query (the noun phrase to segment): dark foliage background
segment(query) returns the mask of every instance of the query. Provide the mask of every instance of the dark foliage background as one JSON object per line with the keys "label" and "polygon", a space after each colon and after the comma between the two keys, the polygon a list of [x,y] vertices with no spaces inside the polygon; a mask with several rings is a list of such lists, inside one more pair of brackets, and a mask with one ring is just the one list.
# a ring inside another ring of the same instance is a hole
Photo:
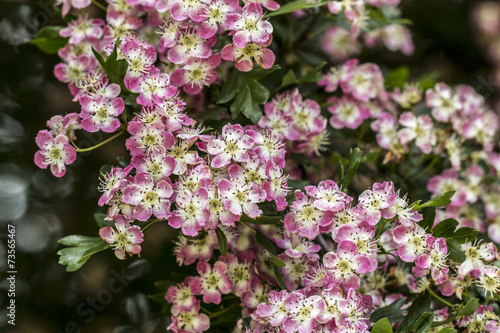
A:
{"label": "dark foliage background", "polygon": [[[175,233],[165,224],[155,224],[148,233],[141,259],[116,260],[111,250],[94,256],[80,271],[68,273],[57,263],[58,239],[69,234],[96,235],[98,229],[93,219],[99,194],[97,190],[100,165],[117,163],[114,156],[125,154],[122,141],[117,141],[79,158],[63,179],[57,179],[46,170],[40,170],[33,164],[33,156],[37,148],[34,139],[37,133],[51,116],[77,111],[66,86],[56,81],[52,73],[57,57],[44,54],[26,42],[41,26],[65,24],[51,8],[49,0],[1,1],[0,7],[0,233],[2,240],[0,251],[0,290],[0,331],[7,332],[165,332],[168,319],[160,314],[161,306],[148,299],[148,295],[157,293],[154,281],[165,279],[169,271],[175,268],[171,248]],[[478,35],[471,22],[472,7],[478,1],[428,0],[412,0],[404,2],[403,16],[414,21],[412,29],[416,46],[415,55],[408,57],[382,49],[368,50],[360,56],[361,60],[375,62],[388,69],[404,65],[409,67],[414,78],[429,72],[438,73],[438,79],[452,84],[467,83],[494,102],[497,87],[491,77],[492,69],[481,46],[477,43]],[[7,325],[6,306],[8,285],[5,277],[7,224],[15,224],[17,239],[16,268],[16,326]],[[78,137],[80,141],[93,145],[103,139],[97,134]]]}

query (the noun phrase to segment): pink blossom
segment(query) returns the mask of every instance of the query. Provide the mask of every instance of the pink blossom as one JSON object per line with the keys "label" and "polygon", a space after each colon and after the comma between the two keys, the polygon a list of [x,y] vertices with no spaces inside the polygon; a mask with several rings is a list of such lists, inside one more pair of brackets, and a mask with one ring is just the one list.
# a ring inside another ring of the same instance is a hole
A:
{"label": "pink blossom", "polygon": [[216,80],[217,76],[215,69],[220,65],[221,59],[219,55],[213,55],[206,59],[189,58],[183,67],[174,71],[171,77],[173,85],[180,87],[182,86],[185,92],[191,94],[196,94],[200,92],[204,86],[208,86]]}
{"label": "pink blossom", "polygon": [[215,35],[218,30],[229,30],[230,23],[236,20],[241,12],[238,1],[234,0],[211,0],[204,10],[204,15],[205,19],[201,22],[198,32],[202,38],[209,38]]}
{"label": "pink blossom", "polygon": [[103,240],[110,244],[114,251],[117,258],[123,260],[125,257],[125,253],[132,255],[141,253],[141,247],[140,245],[143,241],[143,234],[139,226],[131,226],[123,217],[117,216],[115,224],[115,228],[109,227],[104,227],[100,229],[99,234]]}
{"label": "pink blossom", "polygon": [[137,104],[147,106],[151,106],[154,104],[160,104],[163,100],[174,96],[177,90],[174,86],[170,85],[170,78],[167,74],[161,73],[156,67],[147,75],[141,76],[137,78],[128,80],[128,89],[139,94],[136,99]]}
{"label": "pink blossom", "polygon": [[243,72],[250,72],[253,68],[253,60],[261,67],[265,69],[271,68],[275,61],[275,55],[270,49],[266,48],[269,44],[264,44],[263,46],[253,43],[248,43],[242,49],[233,44],[228,44],[222,49],[221,54],[222,59],[234,62],[237,69]]}
{"label": "pink blossom", "polygon": [[359,286],[359,278],[358,274],[363,274],[368,273],[371,269],[371,263],[367,256],[363,254],[359,254],[357,246],[353,242],[345,240],[339,244],[336,252],[328,252],[323,258],[323,263],[328,270],[332,273],[334,278],[339,284],[341,283],[347,289],[352,288],[357,289]]}
{"label": "pink blossom", "polygon": [[208,201],[208,192],[203,188],[198,188],[192,193],[188,191],[184,191],[176,195],[176,199],[177,209],[173,211],[173,213],[169,220],[169,225],[175,228],[182,228],[183,235],[192,236],[196,236],[200,230],[204,227],[210,216],[210,211],[206,209]]}
{"label": "pink blossom", "polygon": [[49,165],[53,175],[57,177],[62,177],[66,172],[66,165],[72,164],[76,159],[76,149],[70,144],[67,136],[59,134],[54,137],[48,130],[41,130],[37,135],[35,141],[40,149],[35,153],[34,160],[36,165],[42,169],[46,169]]}
{"label": "pink blossom", "polygon": [[433,147],[436,143],[436,136],[434,130],[434,126],[431,119],[428,115],[423,115],[416,117],[412,112],[404,112],[400,117],[399,121],[405,128],[398,130],[398,137],[404,146],[414,140],[416,145],[423,153],[428,154],[431,152]]}
{"label": "pink blossom", "polygon": [[208,153],[215,156],[211,163],[212,167],[219,168],[224,167],[230,164],[231,160],[238,162],[246,161],[249,157],[248,152],[254,146],[254,142],[252,138],[244,132],[243,128],[238,124],[232,125],[228,124],[223,127],[221,138],[212,140],[208,143],[207,147]]}
{"label": "pink blossom", "polygon": [[192,27],[187,29],[181,29],[178,34],[175,40],[175,44],[171,46],[167,54],[167,57],[169,61],[175,64],[181,64],[186,62],[191,57],[202,59],[205,59],[212,55],[212,51],[211,47],[215,45],[216,41],[216,37],[214,36],[204,40]]}
{"label": "pink blossom", "polygon": [[345,128],[355,129],[359,127],[364,120],[369,117],[369,109],[364,105],[349,98],[344,96],[341,100],[335,97],[328,99],[328,103],[332,103],[328,110],[332,115],[329,122],[332,127],[338,129]]}
{"label": "pink blossom", "polygon": [[235,18],[233,22],[230,23],[229,27],[232,31],[234,45],[239,48],[245,48],[250,43],[267,46],[270,44],[271,36],[273,29],[272,25],[267,21],[262,19],[263,17],[262,7],[258,3],[252,2],[244,7],[242,13]]}
{"label": "pink blossom", "polygon": [[209,263],[198,262],[197,266],[197,270],[200,275],[201,284],[202,288],[203,302],[208,303],[220,304],[221,300],[221,294],[227,294],[231,292],[233,287],[231,280],[227,274],[227,265],[221,261],[216,261],[212,268]]}
{"label": "pink blossom", "polygon": [[450,87],[443,83],[437,83],[433,89],[428,89],[426,92],[426,103],[429,108],[432,108],[431,112],[435,119],[441,122],[447,122],[460,110],[462,106],[459,99],[459,96],[453,93]]}
{"label": "pink blossom", "polygon": [[141,221],[146,221],[154,214],[159,219],[166,219],[171,216],[170,209],[171,203],[169,199],[173,193],[172,185],[166,180],[161,180],[155,184],[147,173],[140,173],[135,176],[134,181],[124,188],[123,193],[122,201],[127,204],[134,205],[134,214],[135,218]]}
{"label": "pink blossom", "polygon": [[235,215],[240,216],[244,213],[250,217],[255,219],[261,215],[263,211],[258,208],[257,203],[265,201],[266,193],[264,190],[260,189],[258,185],[254,184],[249,185],[240,180],[234,180],[230,181],[226,179],[220,180],[218,185],[219,193],[223,199],[224,208],[228,210]]}
{"label": "pink blossom", "polygon": [[109,101],[104,95],[100,95],[93,98],[86,96],[82,96],[79,101],[82,107],[82,111],[80,115],[82,119],[81,124],[83,129],[89,132],[95,132],[101,130],[104,132],[111,133],[116,131],[121,126],[121,122],[117,117],[124,112],[124,103],[122,98],[115,98]]}
{"label": "pink blossom", "polygon": [[323,229],[327,233],[332,223],[332,212],[325,212],[315,207],[314,200],[299,190],[295,190],[295,198],[296,198],[291,206],[290,212],[284,217],[284,226],[287,231],[297,234],[302,237],[306,237],[310,240],[314,240]]}

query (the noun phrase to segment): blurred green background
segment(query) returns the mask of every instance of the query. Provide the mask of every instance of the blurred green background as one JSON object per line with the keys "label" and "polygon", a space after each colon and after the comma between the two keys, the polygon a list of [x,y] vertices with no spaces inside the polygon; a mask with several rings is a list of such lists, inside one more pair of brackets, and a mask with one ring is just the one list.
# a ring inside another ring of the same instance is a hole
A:
{"label": "blurred green background", "polygon": [[[3,0],[0,4],[0,231],[3,240],[0,248],[1,293],[0,300],[0,332],[165,332],[169,319],[160,314],[161,306],[148,299],[147,295],[157,293],[152,282],[164,279],[175,264],[171,249],[175,235],[166,224],[155,224],[148,232],[141,259],[136,258],[118,261],[110,250],[94,256],[78,272],[68,273],[57,263],[58,239],[68,234],[97,235],[98,228],[93,219],[99,194],[97,190],[100,166],[104,164],[116,164],[115,156],[126,155],[122,139],[78,158],[62,179],[55,178],[46,170],[40,170],[33,164],[33,155],[37,149],[34,139],[37,133],[51,116],[78,111],[66,86],[55,79],[52,73],[58,57],[44,54],[35,47],[26,43],[43,25],[60,25],[65,24],[52,9],[48,0],[9,1]],[[495,83],[495,48],[487,50],[496,36],[484,36],[473,23],[474,9],[480,1],[426,0],[404,1],[403,16],[415,22],[411,28],[416,46],[416,53],[409,57],[380,48],[368,50],[361,55],[362,61],[376,62],[390,68],[406,65],[411,69],[411,78],[430,72],[439,73],[438,80],[454,84],[467,82],[494,103],[499,85]],[[7,325],[6,307],[8,283],[5,277],[7,224],[15,225],[17,238],[16,259],[16,326]],[[100,135],[80,134],[78,140],[94,144],[102,140]]]}

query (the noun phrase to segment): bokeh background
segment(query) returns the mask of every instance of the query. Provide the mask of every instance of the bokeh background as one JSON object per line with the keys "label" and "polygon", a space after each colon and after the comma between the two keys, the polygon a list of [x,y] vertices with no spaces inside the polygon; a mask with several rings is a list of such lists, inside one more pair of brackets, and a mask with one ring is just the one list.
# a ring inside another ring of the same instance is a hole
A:
{"label": "bokeh background", "polygon": [[[61,179],[54,178],[48,170],[40,170],[33,164],[33,155],[37,149],[34,139],[37,133],[53,115],[77,111],[66,86],[55,79],[52,73],[58,57],[44,54],[27,42],[41,26],[65,24],[51,8],[51,0],[33,0],[21,1],[1,0],[0,5],[0,236],[2,240],[0,247],[0,332],[165,332],[168,320],[161,312],[161,306],[147,296],[158,293],[153,281],[164,280],[175,265],[171,247],[175,234],[166,224],[154,224],[148,234],[141,257],[119,262],[110,250],[95,255],[78,272],[68,273],[58,262],[59,238],[69,234],[96,235],[98,230],[93,218],[97,206],[99,169],[104,164],[116,164],[116,156],[125,155],[123,141],[118,140],[90,153],[79,156],[77,162],[68,168],[67,175]],[[416,78],[426,73],[435,73],[438,80],[453,84],[468,83],[488,99],[494,109],[500,86],[500,5],[497,1],[423,0],[403,0],[403,16],[415,22],[411,28],[416,47],[414,55],[406,56],[379,48],[365,51],[359,56],[364,61],[374,61],[389,69],[404,65],[411,69],[411,77]],[[16,267],[16,326],[7,325],[6,306],[8,285],[5,277],[7,224],[15,225],[17,238]],[[83,135],[79,136],[80,146],[96,144],[103,139],[100,135]]]}

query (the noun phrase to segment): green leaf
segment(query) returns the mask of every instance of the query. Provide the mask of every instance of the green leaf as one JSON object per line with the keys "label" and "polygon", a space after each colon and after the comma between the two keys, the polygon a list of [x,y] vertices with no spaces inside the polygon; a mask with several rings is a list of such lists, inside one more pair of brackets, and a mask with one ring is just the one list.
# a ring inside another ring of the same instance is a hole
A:
{"label": "green leaf", "polygon": [[450,218],[442,221],[438,224],[432,229],[432,234],[436,237],[442,237],[448,240],[454,239],[458,244],[462,244],[466,242],[472,241],[477,238],[478,231],[472,228],[464,227],[456,229],[460,222]]}
{"label": "green leaf", "polygon": [[436,214],[436,210],[435,207],[426,207],[421,210],[423,217],[423,219],[418,223],[426,232],[430,232],[434,224]]}
{"label": "green leaf", "polygon": [[98,61],[105,71],[110,83],[114,83],[119,84],[123,92],[129,91],[123,84],[124,77],[128,68],[128,62],[124,59],[118,59],[118,52],[117,50],[120,44],[119,38],[115,43],[113,50],[109,56],[104,61],[104,57],[98,52],[92,48],[92,52]]}
{"label": "green leaf", "polygon": [[99,63],[105,71],[107,70],[107,66],[106,61],[103,56],[92,47],[91,49],[94,55],[98,61]]}
{"label": "green leaf", "polygon": [[426,89],[430,89],[434,87],[440,75],[436,72],[432,72],[424,75],[420,77],[416,80],[416,83],[425,91]]}
{"label": "green leaf", "polygon": [[349,159],[341,157],[341,156],[337,154],[333,154],[331,158],[331,162],[334,164],[336,164],[340,162],[344,165],[342,166],[347,166],[349,163]]}
{"label": "green leaf", "polygon": [[338,170],[337,170],[339,174],[339,181],[341,184],[344,183],[344,165],[340,160],[338,163]]}
{"label": "green leaf", "polygon": [[364,155],[361,162],[365,163],[368,162],[375,163],[377,160],[380,154],[381,149],[379,148],[378,148],[370,150],[365,156]]}
{"label": "green leaf", "polygon": [[448,326],[446,327],[445,327],[438,332],[440,333],[457,333],[457,331],[453,328]]}
{"label": "green leaf", "polygon": [[[300,189],[300,190],[304,190],[305,186],[311,185],[311,183],[309,181],[305,180],[288,180],[287,183],[289,187],[293,190]],[[293,192],[292,190],[291,192]]]}
{"label": "green leaf", "polygon": [[63,265],[67,265],[67,272],[75,271],[82,267],[91,256],[96,253],[107,249],[111,246],[99,237],[92,237],[77,235],[70,235],[72,236],[67,236],[59,240],[58,242],[69,247],[61,249],[56,253],[60,256],[59,263]]}
{"label": "green leaf", "polygon": [[312,83],[320,81],[323,77],[321,73],[321,72],[323,68],[327,62],[323,61],[322,61],[310,71],[306,74],[302,76],[298,79],[298,83]]}
{"label": "green leaf", "polygon": [[448,191],[433,198],[426,202],[422,204],[418,204],[413,207],[413,209],[418,210],[425,207],[438,207],[445,206],[451,203],[451,198],[455,193],[455,191]]}
{"label": "green leaf", "polygon": [[151,294],[153,295],[148,295],[148,298],[152,300],[157,303],[162,304],[166,303],[165,296],[165,292],[160,292],[162,293]]}
{"label": "green leaf", "polygon": [[227,239],[223,231],[218,227],[214,230],[216,231],[217,239],[219,250],[224,258],[226,257],[227,249]]}
{"label": "green leaf", "polygon": [[457,317],[469,316],[475,313],[477,309],[479,306],[479,299],[477,298],[472,298],[464,307],[463,303],[460,307],[457,313]]}
{"label": "green leaf", "polygon": [[375,324],[371,330],[371,333],[392,333],[393,331],[388,318],[382,318]]}
{"label": "green leaf", "polygon": [[316,7],[321,6],[329,2],[324,0],[316,2],[311,2],[307,0],[297,0],[295,1],[289,2],[284,5],[283,5],[277,10],[269,13],[264,17],[270,17],[289,13],[297,10]]}
{"label": "green leaf", "polygon": [[405,302],[405,298],[400,298],[389,305],[378,309],[373,312],[370,317],[370,322],[377,322],[383,318],[387,318],[391,324],[392,323],[397,322],[403,320],[404,314],[406,310],[402,310],[401,308]]}
{"label": "green leaf", "polygon": [[159,290],[163,291],[165,295],[165,293],[168,289],[170,286],[178,284],[177,283],[177,282],[173,280],[161,280],[159,281],[154,282],[155,287]]}
{"label": "green leaf", "polygon": [[259,66],[254,67],[251,71],[247,72],[239,72],[242,73],[246,80],[253,81],[257,81],[269,75],[277,70],[281,69],[282,68],[278,65],[273,65],[270,69],[265,69]]}
{"label": "green leaf", "polygon": [[409,71],[408,67],[404,66],[395,69],[388,74],[385,79],[385,86],[390,89],[401,88],[403,87],[409,76]]}
{"label": "green leaf", "polygon": [[446,240],[448,251],[448,258],[456,262],[460,263],[464,262],[466,258],[464,252],[460,247],[457,241],[452,239],[448,240]]}
{"label": "green leaf", "polygon": [[459,222],[454,219],[450,218],[442,221],[437,224],[432,230],[432,232],[433,236],[446,238],[450,236],[455,232],[456,228],[459,224]]}
{"label": "green leaf", "polygon": [[273,224],[275,225],[280,224],[283,218],[282,216],[272,215],[262,215],[259,217],[255,219],[253,219],[249,217],[245,214],[243,214],[240,219],[240,221],[248,223],[259,224]]}
{"label": "green leaf", "polygon": [[[475,313],[479,305],[479,299],[475,298],[471,300],[466,304],[467,305],[461,304],[458,310],[454,315],[447,318],[446,320],[437,322],[433,322],[432,327],[438,327],[450,323],[456,319],[465,316],[469,316]],[[440,332],[444,330],[444,329],[440,331]],[[452,332],[454,331],[449,331]]]}
{"label": "green leaf", "polygon": [[284,87],[298,83],[297,78],[293,70],[291,68],[283,78],[282,82],[281,87]]}
{"label": "green leaf", "polygon": [[423,313],[428,312],[430,308],[431,300],[430,296],[428,291],[426,290],[423,294],[419,295],[413,302],[409,309],[401,324],[398,328],[396,332],[399,333],[406,333],[410,332],[413,326],[417,320],[421,317]]}
{"label": "green leaf", "polygon": [[432,325],[434,318],[434,313],[430,313],[426,312],[419,318],[418,323],[417,328],[414,333],[425,333],[429,331]]}
{"label": "green leaf", "polygon": [[359,148],[355,148],[355,149],[351,151],[351,155],[347,171],[346,172],[345,176],[342,183],[343,188],[345,188],[350,184],[354,177],[358,168],[362,158],[362,154]]}
{"label": "green leaf", "polygon": [[274,271],[275,277],[280,288],[284,290],[287,290],[286,284],[284,280],[281,272],[279,267],[275,265],[274,267]]}
{"label": "green leaf", "polygon": [[235,67],[231,72],[226,82],[223,86],[220,92],[219,98],[217,102],[219,104],[228,102],[234,98],[239,91],[241,85],[244,78]]}
{"label": "green leaf", "polygon": [[59,34],[61,29],[66,28],[61,26],[45,26],[37,32],[33,39],[29,40],[28,42],[38,47],[42,51],[48,54],[56,54],[58,50],[66,45],[69,38],[63,37]]}
{"label": "green leaf", "polygon": [[264,235],[261,231],[257,230],[256,231],[256,239],[257,243],[263,247],[264,249],[268,251],[270,255],[274,265],[279,267],[283,267],[286,265],[285,264],[282,260],[277,257],[277,245]]}
{"label": "green leaf", "polygon": [[226,103],[234,99],[230,107],[231,119],[236,119],[242,113],[254,123],[257,123],[262,115],[262,110],[259,105],[264,104],[268,101],[270,94],[269,90],[263,85],[258,80],[281,68],[278,66],[274,66],[267,70],[257,67],[248,73],[243,73],[234,68],[227,81],[222,88],[217,103]]}
{"label": "green leaf", "polygon": [[95,221],[100,228],[114,225],[114,221],[109,221],[104,219],[107,217],[107,214],[103,213],[94,213],[94,217],[93,215]]}

